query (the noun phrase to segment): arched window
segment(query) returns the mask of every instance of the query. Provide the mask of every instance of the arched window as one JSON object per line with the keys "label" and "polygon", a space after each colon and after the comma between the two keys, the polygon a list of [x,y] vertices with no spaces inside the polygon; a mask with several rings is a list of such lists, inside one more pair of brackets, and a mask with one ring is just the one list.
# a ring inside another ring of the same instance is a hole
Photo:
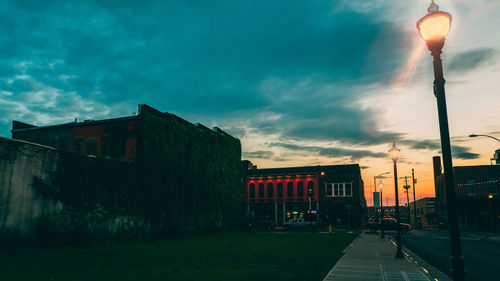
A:
{"label": "arched window", "polygon": [[93,139],[89,139],[91,140],[87,140],[86,145],[86,153],[89,155],[97,155],[97,140]]}
{"label": "arched window", "polygon": [[297,197],[304,197],[304,185],[302,181],[299,181],[297,184]]}
{"label": "arched window", "polygon": [[314,197],[314,183],[313,181],[309,181],[307,185],[308,192],[308,196],[310,197]]}
{"label": "arched window", "polygon": [[289,183],[288,181],[287,188],[287,197],[290,198],[294,197],[293,183],[291,180]]}
{"label": "arched window", "polygon": [[255,184],[253,183],[251,183],[249,187],[249,198],[255,198]]}
{"label": "arched window", "polygon": [[278,198],[282,198],[283,196],[283,184],[282,182],[278,182],[277,185],[277,196]]}
{"label": "arched window", "polygon": [[267,188],[267,197],[269,198],[273,198],[274,196],[273,184],[272,183],[268,183]]}
{"label": "arched window", "polygon": [[258,192],[258,197],[260,198],[264,198],[264,193],[265,195],[264,188],[264,183],[259,183]]}

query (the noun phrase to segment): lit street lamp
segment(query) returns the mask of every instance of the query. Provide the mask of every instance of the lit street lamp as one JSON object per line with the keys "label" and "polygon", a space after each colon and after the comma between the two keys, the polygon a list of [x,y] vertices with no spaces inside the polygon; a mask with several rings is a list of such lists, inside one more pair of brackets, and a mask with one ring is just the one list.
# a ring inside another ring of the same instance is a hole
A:
{"label": "lit street lamp", "polygon": [[384,185],[382,181],[380,181],[379,184],[380,195],[381,201],[380,199],[381,215],[381,238],[385,238],[384,231],[384,227],[383,220],[384,216],[383,211],[382,193]]}
{"label": "lit street lamp", "polygon": [[397,244],[396,258],[403,258],[402,248],[401,241],[401,230],[400,221],[399,206],[398,189],[397,166],[397,161],[399,157],[400,153],[400,149],[396,147],[395,142],[394,140],[392,148],[388,151],[390,156],[393,161],[394,172],[395,192],[395,212],[397,223],[397,236],[396,240]]}
{"label": "lit street lamp", "polygon": [[[384,172],[386,173],[382,173],[376,176],[374,176],[374,183],[375,193],[377,192],[377,188],[376,179],[382,177],[383,175],[390,174],[390,172]],[[379,197],[379,200],[381,200],[381,197]]]}
{"label": "lit street lamp", "polygon": [[450,238],[452,253],[451,259],[452,263],[452,272],[454,281],[465,280],[465,275],[463,258],[461,252],[460,237],[456,207],[455,188],[454,172],[452,162],[450,141],[447,112],[445,94],[443,71],[442,67],[441,54],[445,39],[450,29],[451,23],[451,15],[445,12],[439,11],[439,7],[433,1],[428,9],[428,14],[417,22],[417,28],[421,36],[426,42],[428,48],[433,56],[434,79],[434,93],[437,99],[438,112],[442,151],[447,202],[450,233]]}

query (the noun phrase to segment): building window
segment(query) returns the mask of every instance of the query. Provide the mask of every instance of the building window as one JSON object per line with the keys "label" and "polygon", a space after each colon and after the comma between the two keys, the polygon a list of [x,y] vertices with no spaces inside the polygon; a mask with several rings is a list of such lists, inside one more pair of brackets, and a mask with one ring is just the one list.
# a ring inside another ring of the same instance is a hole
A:
{"label": "building window", "polygon": [[291,182],[288,182],[287,187],[287,197],[290,198],[294,197],[293,182],[289,181]]}
{"label": "building window", "polygon": [[283,196],[283,184],[282,182],[278,182],[277,185],[277,196],[278,198],[282,198]]}
{"label": "building window", "polygon": [[297,197],[304,197],[304,185],[302,181],[299,181],[297,184]]}
{"label": "building window", "polygon": [[91,140],[87,140],[86,145],[86,153],[89,155],[97,155],[97,140],[93,139],[89,139]]}
{"label": "building window", "polygon": [[314,197],[314,183],[313,181],[309,181],[307,185],[308,191],[308,196],[310,197]]}
{"label": "building window", "polygon": [[[327,183],[326,186],[326,193],[327,197],[352,197],[352,183]],[[332,191],[333,188],[333,193]]]}
{"label": "building window", "polygon": [[352,184],[350,183],[345,183],[344,185],[345,189],[345,193],[344,193],[346,197],[352,197]]}
{"label": "building window", "polygon": [[265,195],[264,188],[264,183],[259,183],[258,190],[258,194],[259,198],[264,198],[264,193]]}
{"label": "building window", "polygon": [[269,198],[273,198],[274,196],[273,184],[272,183],[268,183],[267,188],[267,197]]}
{"label": "building window", "polygon": [[117,136],[103,136],[101,139],[101,155],[105,157],[116,158],[125,157],[126,144],[126,140]]}
{"label": "building window", "polygon": [[255,198],[255,184],[253,183],[251,183],[249,187],[249,198]]}
{"label": "building window", "polygon": [[327,197],[331,197],[333,196],[333,192],[332,185],[331,183],[327,183],[326,186],[326,195]]}
{"label": "building window", "polygon": [[77,137],[79,138],[75,138],[74,143],[75,141],[74,146],[74,150],[77,151],[83,151],[83,137]]}
{"label": "building window", "polygon": [[475,196],[477,193],[476,186],[474,180],[468,180],[467,183],[468,195],[471,196]]}

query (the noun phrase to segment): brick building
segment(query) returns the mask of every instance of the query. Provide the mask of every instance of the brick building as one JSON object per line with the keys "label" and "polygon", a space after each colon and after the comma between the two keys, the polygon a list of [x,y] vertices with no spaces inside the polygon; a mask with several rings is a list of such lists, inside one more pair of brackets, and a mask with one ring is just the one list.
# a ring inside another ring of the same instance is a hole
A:
{"label": "brick building", "polygon": [[[500,204],[498,195],[500,187],[500,165],[480,165],[478,166],[458,166],[454,167],[455,180],[456,184],[456,194],[458,218],[461,227],[473,229],[492,229],[499,225]],[[440,222],[447,224],[447,213],[446,209],[447,203],[444,176],[441,172],[441,161],[439,156],[435,156],[433,160],[435,184],[436,204],[436,214]]]}
{"label": "brick building", "polygon": [[364,190],[359,165],[308,166],[302,167],[258,169],[246,161],[244,165],[244,197],[248,215],[257,219],[262,218],[269,218],[278,226],[303,222],[315,222],[321,225],[330,225],[348,227],[361,227],[362,219],[366,211],[366,201],[364,195]]}

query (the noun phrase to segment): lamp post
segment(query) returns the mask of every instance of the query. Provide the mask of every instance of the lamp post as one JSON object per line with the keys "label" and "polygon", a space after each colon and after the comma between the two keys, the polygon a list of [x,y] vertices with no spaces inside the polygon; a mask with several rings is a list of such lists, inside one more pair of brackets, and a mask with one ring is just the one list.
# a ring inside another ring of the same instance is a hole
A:
{"label": "lamp post", "polygon": [[[382,173],[376,176],[374,176],[374,183],[375,193],[377,192],[376,187],[377,187],[376,180],[378,178],[379,178],[384,175],[389,174],[391,173],[389,172],[384,172],[386,173]],[[379,199],[381,202],[381,197],[382,199],[381,195]]]}
{"label": "lamp post", "polygon": [[417,22],[417,28],[421,36],[426,42],[427,46],[433,56],[434,80],[434,93],[437,99],[438,114],[441,140],[441,147],[443,159],[447,202],[450,233],[450,238],[452,253],[451,259],[452,265],[452,273],[454,281],[465,280],[464,264],[461,250],[460,237],[456,207],[455,188],[454,172],[452,162],[450,141],[444,85],[445,81],[443,75],[442,63],[440,55],[445,42],[445,38],[450,29],[451,21],[451,15],[445,12],[439,11],[439,7],[433,1],[428,9],[428,14]]}
{"label": "lamp post", "polygon": [[401,230],[400,223],[399,204],[398,189],[397,166],[397,161],[399,157],[400,151],[400,149],[396,147],[395,142],[394,140],[392,148],[388,151],[390,156],[393,161],[394,172],[395,194],[395,212],[397,223],[397,236],[396,241],[397,243],[396,258],[403,258],[402,248],[401,241]]}
{"label": "lamp post", "polygon": [[382,181],[379,182],[379,187],[381,195],[380,198],[381,198],[380,202],[381,212],[381,238],[385,238],[384,231],[384,227],[383,220],[384,216],[383,211],[382,193],[384,185]]}
{"label": "lamp post", "polygon": [[416,201],[415,184],[417,183],[417,179],[415,179],[414,174],[414,170],[412,167],[412,180],[413,186],[414,208],[414,227],[417,228],[418,228],[417,217],[416,205]]}
{"label": "lamp post", "polygon": [[[492,164],[491,160],[495,160],[497,165],[500,164],[500,149],[497,149],[494,154],[493,158],[490,159],[490,163]],[[471,137],[475,137],[482,136],[490,138],[495,140],[499,142],[500,142],[500,139],[497,138],[489,135],[479,134],[472,134],[468,136]]]}

